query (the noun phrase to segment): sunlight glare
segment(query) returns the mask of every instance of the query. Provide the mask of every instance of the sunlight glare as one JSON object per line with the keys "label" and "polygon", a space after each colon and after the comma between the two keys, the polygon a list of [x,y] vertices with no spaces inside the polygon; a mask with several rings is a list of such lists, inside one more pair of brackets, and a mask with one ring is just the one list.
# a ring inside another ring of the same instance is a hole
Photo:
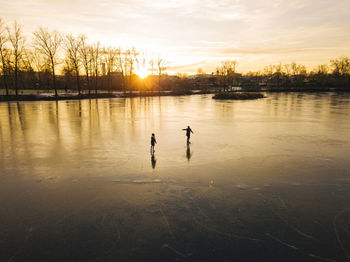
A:
{"label": "sunlight glare", "polygon": [[148,72],[147,68],[139,68],[137,72],[135,73],[142,79],[143,79],[147,77],[148,76]]}

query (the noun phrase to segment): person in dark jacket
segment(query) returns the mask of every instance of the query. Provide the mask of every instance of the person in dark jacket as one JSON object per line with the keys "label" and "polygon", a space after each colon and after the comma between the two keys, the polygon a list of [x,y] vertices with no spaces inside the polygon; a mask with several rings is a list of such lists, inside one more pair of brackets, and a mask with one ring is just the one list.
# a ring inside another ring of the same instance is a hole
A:
{"label": "person in dark jacket", "polygon": [[187,128],[181,130],[187,131],[186,132],[187,140],[187,144],[190,144],[190,137],[191,133],[193,133],[192,129],[191,129],[189,125]]}
{"label": "person in dark jacket", "polygon": [[157,144],[156,140],[155,135],[156,134],[152,133],[151,138],[151,146],[150,150],[152,154],[156,151],[154,149],[156,142]]}

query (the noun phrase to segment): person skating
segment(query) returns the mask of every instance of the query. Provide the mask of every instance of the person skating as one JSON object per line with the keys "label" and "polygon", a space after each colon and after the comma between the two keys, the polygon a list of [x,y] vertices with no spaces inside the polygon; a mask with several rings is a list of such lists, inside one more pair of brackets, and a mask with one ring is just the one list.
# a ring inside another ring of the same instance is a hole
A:
{"label": "person skating", "polygon": [[191,129],[189,125],[187,128],[181,130],[187,131],[186,132],[187,140],[187,144],[190,144],[190,137],[191,133],[193,133],[192,129]]}
{"label": "person skating", "polygon": [[156,134],[152,133],[151,138],[151,146],[150,150],[152,154],[155,152],[155,149],[154,149],[156,142],[157,144],[156,140],[155,135]]}

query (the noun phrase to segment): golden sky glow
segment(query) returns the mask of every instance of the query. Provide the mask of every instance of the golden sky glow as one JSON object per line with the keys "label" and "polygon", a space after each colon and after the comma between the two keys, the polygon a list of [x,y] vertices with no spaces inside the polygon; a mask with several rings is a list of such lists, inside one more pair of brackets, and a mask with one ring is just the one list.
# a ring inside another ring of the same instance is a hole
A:
{"label": "golden sky glow", "polygon": [[205,72],[212,72],[220,61],[227,59],[238,59],[238,71],[243,72],[262,69],[264,65],[295,62],[305,64],[310,70],[318,64],[328,63],[330,59],[343,55],[350,55],[350,0],[277,0],[273,1],[259,0],[167,0],[49,0],[0,0],[0,16],[9,24],[15,19],[23,25],[23,30],[28,36],[41,25],[48,28],[74,34],[83,33],[87,35],[90,41],[100,41],[104,45],[108,45],[129,47],[134,46],[139,49],[147,51],[150,55],[165,57],[169,62],[168,71],[195,73],[200,66]]}

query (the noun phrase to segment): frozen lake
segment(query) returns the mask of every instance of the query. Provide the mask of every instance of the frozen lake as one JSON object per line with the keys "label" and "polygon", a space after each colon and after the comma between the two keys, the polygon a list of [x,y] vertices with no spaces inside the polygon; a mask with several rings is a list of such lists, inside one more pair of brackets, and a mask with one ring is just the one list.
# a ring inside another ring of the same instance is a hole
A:
{"label": "frozen lake", "polygon": [[[209,94],[178,97],[164,97],[45,102],[0,103],[0,261],[323,261],[349,261],[350,254],[350,94],[325,93],[321,94],[269,93],[265,99],[249,101],[214,101]],[[185,132],[181,130],[189,125],[194,130],[190,146],[186,146]],[[155,133],[157,140],[154,157],[150,153],[150,133]]]}

